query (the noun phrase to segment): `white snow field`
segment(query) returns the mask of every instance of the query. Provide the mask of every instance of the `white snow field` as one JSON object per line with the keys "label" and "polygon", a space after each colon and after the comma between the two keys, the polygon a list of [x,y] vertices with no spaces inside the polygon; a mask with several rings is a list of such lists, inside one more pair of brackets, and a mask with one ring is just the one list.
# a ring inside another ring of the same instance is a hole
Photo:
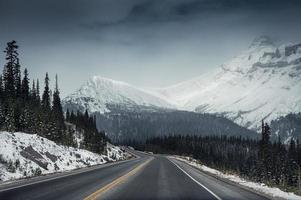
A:
{"label": "white snow field", "polygon": [[214,113],[220,113],[233,120],[237,123],[248,128],[252,128],[256,129],[259,126],[262,119],[269,121],[285,115],[291,112],[300,112],[301,108],[301,44],[276,46],[270,38],[266,37],[261,37],[254,40],[248,49],[228,62],[222,64],[220,68],[210,74],[206,74],[198,78],[162,89],[156,90],[167,98],[175,100],[179,108],[192,111]]}
{"label": "white snow field", "polygon": [[283,191],[278,188],[274,187],[270,187],[262,183],[259,183],[248,181],[236,175],[223,173],[219,171],[201,164],[195,159],[189,157],[177,156],[170,156],[173,158],[177,159],[197,168],[208,173],[212,174],[236,183],[243,186],[267,195],[271,197],[283,199],[294,200],[301,200],[301,196],[299,196],[293,193]]}
{"label": "white snow field", "polygon": [[157,89],[141,88],[122,82],[95,76],[82,86],[79,90],[68,96],[64,100],[64,104],[80,105],[91,112],[110,112],[106,104],[125,105],[130,106],[135,105],[154,106],[166,108],[172,108],[191,111],[222,114],[237,123],[248,128],[256,129],[261,125],[260,120],[265,119],[268,121],[290,113],[300,112],[301,108],[301,44],[287,44],[278,46],[268,37],[264,36],[255,39],[248,49],[229,61],[223,64],[216,70],[190,80],[171,86]]}
{"label": "white snow field", "polygon": [[61,172],[75,169],[94,165],[103,164],[107,162],[128,159],[129,154],[121,150],[119,147],[108,144],[107,147],[107,154],[105,155],[96,154],[86,150],[59,145],[47,139],[34,134],[29,134],[18,132],[14,133],[4,132],[0,132],[0,182],[15,179],[57,172]]}

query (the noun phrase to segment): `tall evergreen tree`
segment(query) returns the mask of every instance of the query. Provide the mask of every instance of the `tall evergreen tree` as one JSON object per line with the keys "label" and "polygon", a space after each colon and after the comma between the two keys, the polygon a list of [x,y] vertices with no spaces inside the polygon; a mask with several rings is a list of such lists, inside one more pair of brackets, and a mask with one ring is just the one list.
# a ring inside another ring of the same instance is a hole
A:
{"label": "tall evergreen tree", "polygon": [[73,111],[73,109],[70,114],[69,122],[75,123],[75,119],[76,117]]}
{"label": "tall evergreen tree", "polygon": [[22,82],[22,92],[21,90],[22,94],[22,98],[25,100],[28,100],[29,96],[29,81],[28,74],[28,70],[25,68],[24,72],[24,76]]}
{"label": "tall evergreen tree", "polygon": [[31,94],[31,98],[34,103],[36,102],[36,91],[35,80],[32,81],[32,86],[30,94]]}
{"label": "tall evergreen tree", "polygon": [[66,121],[70,121],[70,114],[69,109],[67,109],[66,114]]}
{"label": "tall evergreen tree", "polygon": [[3,100],[4,96],[3,97],[4,94],[3,81],[1,73],[0,75],[0,102]]}
{"label": "tall evergreen tree", "polygon": [[21,84],[21,74],[19,60],[18,57],[15,65],[14,68],[14,72],[15,88],[15,92],[17,97],[21,97],[21,89],[22,91]]}
{"label": "tall evergreen tree", "polygon": [[58,120],[62,125],[64,121],[63,108],[62,110],[61,100],[59,94],[60,94],[59,92],[58,83],[58,79],[57,74],[55,78],[56,83],[53,95],[53,97],[52,110],[55,115],[57,120]]}
{"label": "tall evergreen tree", "polygon": [[40,92],[39,79],[37,79],[36,86],[36,99],[38,103],[39,105],[40,103]]}
{"label": "tall evergreen tree", "polygon": [[15,75],[14,70],[15,72],[15,66],[17,65],[18,53],[17,51],[18,47],[15,40],[12,41],[7,43],[7,46],[4,52],[6,53],[5,60],[6,58],[7,63],[5,64],[3,73],[4,87],[6,97],[13,98],[15,95]]}
{"label": "tall evergreen tree", "polygon": [[55,81],[55,88],[53,93],[52,104],[52,121],[54,122],[55,128],[54,126],[55,131],[52,134],[52,136],[54,140],[60,142],[64,142],[61,140],[68,141],[64,138],[63,137],[63,132],[65,129],[64,118],[63,111],[59,94],[58,82],[58,78],[56,74]]}
{"label": "tall evergreen tree", "polygon": [[45,86],[44,91],[42,97],[42,101],[41,103],[44,110],[49,110],[51,109],[50,100],[50,96],[49,81],[48,73],[46,73],[45,82]]}

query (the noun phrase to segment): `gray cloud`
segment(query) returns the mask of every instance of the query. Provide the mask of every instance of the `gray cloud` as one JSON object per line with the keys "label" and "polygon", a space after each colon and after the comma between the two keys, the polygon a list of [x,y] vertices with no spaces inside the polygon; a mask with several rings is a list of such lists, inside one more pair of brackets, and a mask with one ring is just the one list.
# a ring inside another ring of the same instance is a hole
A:
{"label": "gray cloud", "polygon": [[[301,11],[301,1],[295,0],[138,0],[47,0],[43,1],[37,0],[0,0],[0,48],[4,49],[6,42],[13,39],[19,41],[23,65],[29,68],[32,77],[42,77],[47,70],[54,75],[57,71],[64,79],[61,86],[64,95],[72,91],[91,75],[97,74],[145,86],[163,86],[193,77],[219,66],[223,62],[229,59],[247,47],[254,37],[264,34],[270,35],[280,41],[300,42],[301,29],[300,25]],[[4,64],[3,53],[0,57],[0,63]]]}
{"label": "gray cloud", "polygon": [[280,17],[277,12],[284,10],[292,10],[299,11],[301,7],[301,2],[297,0],[291,0],[287,1],[279,0],[167,0],[163,1],[159,0],[144,0],[137,2],[135,0],[130,9],[127,9],[128,13],[123,18],[119,18],[116,20],[107,19],[107,21],[95,21],[91,23],[89,28],[94,26],[97,27],[112,25],[119,25],[125,23],[146,23],[159,22],[180,21],[192,17],[201,18],[209,15],[213,16],[229,14],[233,14],[233,12],[243,13],[246,12],[254,14],[269,14],[274,13],[276,17]]}

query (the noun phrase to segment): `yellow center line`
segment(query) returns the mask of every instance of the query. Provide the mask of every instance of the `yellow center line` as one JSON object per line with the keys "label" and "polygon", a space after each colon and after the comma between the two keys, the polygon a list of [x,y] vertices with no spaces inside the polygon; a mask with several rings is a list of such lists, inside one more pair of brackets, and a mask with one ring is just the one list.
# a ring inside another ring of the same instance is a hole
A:
{"label": "yellow center line", "polygon": [[83,199],[85,200],[94,200],[98,198],[106,192],[116,186],[123,183],[128,178],[136,173],[145,166],[152,160],[153,160],[153,157],[151,158],[139,165],[135,168],[126,174],[116,179],[112,182],[99,189],[87,197]]}

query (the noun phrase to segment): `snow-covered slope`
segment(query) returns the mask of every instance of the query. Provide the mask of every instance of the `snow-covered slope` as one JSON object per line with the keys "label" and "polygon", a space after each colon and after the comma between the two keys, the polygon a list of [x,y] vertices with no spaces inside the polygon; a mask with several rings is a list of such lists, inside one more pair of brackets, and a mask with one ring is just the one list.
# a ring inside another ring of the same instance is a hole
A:
{"label": "snow-covered slope", "polygon": [[109,161],[113,161],[125,159],[127,158],[128,154],[124,152],[118,147],[108,144],[107,151],[107,155],[100,155],[86,150],[58,145],[52,141],[34,134],[29,134],[18,132],[16,133],[0,132],[0,182],[12,179],[16,179],[50,173],[59,172],[105,163]]}
{"label": "snow-covered slope", "polygon": [[164,88],[156,89],[142,89],[128,84],[99,77],[94,77],[73,94],[67,97],[64,102],[65,107],[79,106],[79,108],[86,108],[91,112],[103,112],[108,111],[107,103],[111,104],[131,106],[136,105],[154,106],[168,108],[174,108],[191,111],[214,113],[219,113],[233,120],[239,124],[249,128],[258,128],[262,119],[271,120],[287,114],[291,112],[300,112],[301,108],[301,44],[291,44],[276,46],[269,37],[264,36],[255,39],[248,49],[228,62],[222,64],[220,68],[216,70],[190,80]]}
{"label": "snow-covered slope", "polygon": [[287,192],[283,191],[278,188],[274,187],[270,187],[266,185],[263,183],[254,182],[250,181],[238,176],[238,175],[227,173],[222,172],[204,165],[200,163],[201,162],[197,160],[190,157],[176,156],[170,156],[170,157],[186,163],[203,171],[221,179],[235,183],[240,185],[241,187],[253,190],[266,195],[272,199],[278,199],[297,200],[301,200],[301,196],[295,194],[291,192]]}
{"label": "snow-covered slope", "polygon": [[176,85],[161,89],[155,90],[166,98],[175,100],[179,108],[193,111],[215,113],[222,113],[229,118],[242,125],[251,128],[256,128],[262,119],[272,120],[280,116],[286,115],[290,112],[299,112],[301,108],[301,44],[293,45],[283,45],[278,47],[274,45],[272,40],[267,37],[258,37],[246,51],[228,62],[224,63],[218,70],[200,77]]}
{"label": "snow-covered slope", "polygon": [[140,88],[131,85],[127,83],[122,82],[109,79],[98,76],[94,76],[89,80],[78,90],[64,99],[64,106],[71,108],[75,106],[75,108],[80,110],[87,109],[91,112],[98,112],[103,113],[109,111],[107,104],[120,105],[129,107],[140,106],[145,106],[165,108],[175,108],[175,107],[159,96],[155,95],[150,92]]}

